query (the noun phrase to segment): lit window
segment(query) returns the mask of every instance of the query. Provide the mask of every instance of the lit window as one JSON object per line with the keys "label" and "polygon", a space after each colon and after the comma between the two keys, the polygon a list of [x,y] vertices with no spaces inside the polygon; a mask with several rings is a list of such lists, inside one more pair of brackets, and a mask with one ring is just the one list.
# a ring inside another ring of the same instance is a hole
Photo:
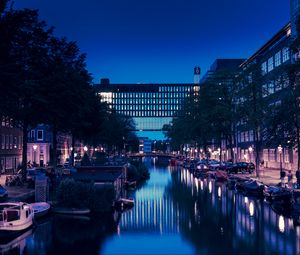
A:
{"label": "lit window", "polygon": [[272,71],[274,68],[274,62],[273,57],[272,57],[268,59],[268,71]]}
{"label": "lit window", "polygon": [[284,49],[283,47],[282,54],[282,61],[283,63],[289,60],[290,59],[289,50],[289,49],[285,47]]}
{"label": "lit window", "polygon": [[274,92],[274,82],[273,84],[272,82],[268,84],[268,92],[269,94],[273,94]]}
{"label": "lit window", "polygon": [[276,53],[275,56],[275,67],[279,67],[277,66],[281,65],[281,51],[280,51]]}
{"label": "lit window", "polygon": [[43,130],[37,130],[37,140],[39,141],[43,140]]}

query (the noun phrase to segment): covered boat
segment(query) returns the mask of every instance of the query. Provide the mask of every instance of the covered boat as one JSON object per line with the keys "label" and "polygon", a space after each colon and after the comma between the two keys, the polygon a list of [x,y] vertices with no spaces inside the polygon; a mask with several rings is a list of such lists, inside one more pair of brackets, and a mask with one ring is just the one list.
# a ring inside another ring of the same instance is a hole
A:
{"label": "covered boat", "polygon": [[265,187],[263,192],[266,199],[268,201],[272,203],[280,203],[284,204],[289,205],[292,203],[292,191],[286,188],[274,186],[268,186],[270,187]]}
{"label": "covered boat", "polygon": [[50,204],[45,202],[37,202],[39,203],[34,203],[30,204],[34,212],[34,216],[37,218],[44,216],[49,213],[50,208]]}
{"label": "covered boat", "polygon": [[240,191],[245,194],[255,196],[261,197],[263,196],[264,184],[259,182],[256,180],[248,180],[250,181],[240,182],[236,184],[236,188],[239,192]]}
{"label": "covered boat", "polygon": [[22,202],[19,202],[15,203],[0,203],[0,236],[3,237],[7,237],[16,234],[23,231],[27,229],[33,225],[34,211],[33,211],[31,206],[28,204]]}
{"label": "covered boat", "polygon": [[75,208],[59,207],[54,207],[50,210],[54,213],[62,214],[77,215],[85,215],[90,213],[91,212],[89,208]]}

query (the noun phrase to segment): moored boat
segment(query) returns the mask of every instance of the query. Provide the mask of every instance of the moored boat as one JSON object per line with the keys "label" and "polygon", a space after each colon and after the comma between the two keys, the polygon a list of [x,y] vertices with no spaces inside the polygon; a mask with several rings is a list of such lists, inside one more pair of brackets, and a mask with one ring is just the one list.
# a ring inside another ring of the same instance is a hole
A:
{"label": "moored boat", "polygon": [[266,199],[268,201],[272,203],[281,203],[286,205],[290,205],[292,202],[292,191],[286,188],[274,186],[268,186],[270,187],[265,187],[263,192]]}
{"label": "moored boat", "polygon": [[132,198],[120,198],[119,200],[115,201],[115,205],[114,203],[116,209],[120,209],[123,210],[132,208],[134,205],[134,199]]}
{"label": "moored boat", "polygon": [[28,204],[22,202],[18,202],[14,203],[12,202],[10,203],[0,203],[0,237],[8,237],[13,236],[29,228],[33,225],[34,212],[31,206]]}
{"label": "moored boat", "polygon": [[34,212],[35,219],[36,218],[42,217],[49,213],[50,207],[51,207],[49,203],[43,202],[39,202],[37,203],[32,203],[30,204]]}
{"label": "moored boat", "polygon": [[221,181],[219,182],[227,181],[228,179],[228,174],[224,171],[218,170],[216,171],[214,176],[215,176],[216,181]]}
{"label": "moored boat", "polygon": [[50,210],[54,213],[62,214],[79,215],[85,215],[90,213],[90,209],[86,208],[74,208],[58,207],[54,207]]}
{"label": "moored boat", "polygon": [[247,195],[261,197],[263,196],[264,184],[257,181],[258,180],[253,180],[249,179],[251,180],[247,181],[236,183],[236,189]]}

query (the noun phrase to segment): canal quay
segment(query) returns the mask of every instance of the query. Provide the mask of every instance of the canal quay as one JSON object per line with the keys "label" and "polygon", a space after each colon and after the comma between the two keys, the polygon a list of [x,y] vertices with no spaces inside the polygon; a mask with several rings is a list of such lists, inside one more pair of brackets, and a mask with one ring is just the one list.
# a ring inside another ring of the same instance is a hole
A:
{"label": "canal quay", "polygon": [[211,179],[196,179],[191,172],[185,169],[177,167],[158,167],[151,158],[146,158],[145,162],[149,169],[151,178],[140,188],[132,193],[136,205],[130,210],[120,213],[102,215],[69,217],[70,216],[51,216],[38,221],[35,228],[29,230],[8,244],[1,244],[0,254],[292,254],[300,254],[300,227],[295,225],[292,219],[285,217],[274,212],[265,201],[254,198],[246,197],[236,191],[227,189],[226,184],[218,183]]}

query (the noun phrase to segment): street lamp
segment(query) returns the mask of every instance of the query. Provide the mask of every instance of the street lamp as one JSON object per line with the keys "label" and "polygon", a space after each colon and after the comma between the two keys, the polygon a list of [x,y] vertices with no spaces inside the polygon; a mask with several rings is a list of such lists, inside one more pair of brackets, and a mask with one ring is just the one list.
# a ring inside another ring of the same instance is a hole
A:
{"label": "street lamp", "polygon": [[88,151],[88,147],[86,146],[85,145],[83,149],[86,153]]}
{"label": "street lamp", "polygon": [[209,159],[211,157],[212,153],[212,149],[210,148],[208,148],[209,154]]}
{"label": "street lamp", "polygon": [[219,147],[218,150],[217,149],[219,156],[219,160],[222,161],[221,150]]}
{"label": "street lamp", "polygon": [[35,144],[33,145],[34,155],[34,161],[33,159],[35,165],[36,161],[36,151],[38,146]]}
{"label": "street lamp", "polygon": [[250,162],[251,164],[251,158],[253,150],[253,149],[251,145],[248,149],[249,151]]}
{"label": "street lamp", "polygon": [[277,147],[280,157],[280,174],[282,171],[282,146],[280,145],[279,144],[278,149]]}

